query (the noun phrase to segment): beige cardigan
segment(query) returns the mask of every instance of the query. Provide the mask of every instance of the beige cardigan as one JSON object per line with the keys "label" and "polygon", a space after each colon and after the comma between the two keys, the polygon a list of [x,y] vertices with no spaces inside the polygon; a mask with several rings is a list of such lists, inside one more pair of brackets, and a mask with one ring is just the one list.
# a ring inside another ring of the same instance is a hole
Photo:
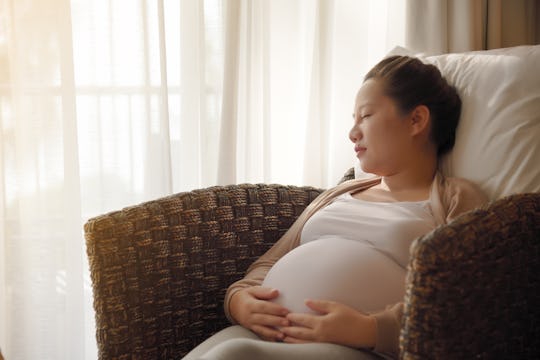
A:
{"label": "beige cardigan", "polygon": [[[239,290],[247,287],[261,285],[268,271],[280,258],[300,244],[300,234],[305,223],[315,212],[329,204],[336,197],[347,192],[355,193],[366,189],[380,183],[381,179],[377,177],[365,180],[350,180],[324,192],[311,203],[303,212],[287,232],[262,256],[249,267],[244,278],[234,283],[229,287],[225,296],[224,306],[225,312],[230,321],[236,323],[229,313],[229,303],[233,294]],[[486,196],[473,184],[465,180],[456,178],[446,178],[439,173],[437,173],[432,184],[429,200],[437,225],[445,224],[464,212],[474,209],[487,201]],[[399,349],[399,336],[403,306],[403,302],[388,307],[383,311],[372,314],[377,320],[377,333],[375,351],[394,357],[398,357]]]}

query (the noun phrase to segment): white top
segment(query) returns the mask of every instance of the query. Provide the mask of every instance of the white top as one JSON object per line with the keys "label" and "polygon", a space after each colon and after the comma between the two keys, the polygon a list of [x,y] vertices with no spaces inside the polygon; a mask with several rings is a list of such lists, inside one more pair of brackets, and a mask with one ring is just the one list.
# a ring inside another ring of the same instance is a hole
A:
{"label": "white top", "polygon": [[334,200],[331,204],[317,212],[306,222],[301,235],[301,244],[316,240],[322,240],[328,238],[339,238],[353,240],[374,248],[395,261],[403,268],[407,266],[410,245],[415,238],[431,231],[436,225],[430,208],[429,201],[413,202],[375,202],[360,200],[352,197],[350,193],[345,193]]}
{"label": "white top", "polygon": [[416,202],[374,202],[359,200],[347,193],[338,197],[330,204],[316,213],[306,223],[301,234],[301,244],[281,258],[269,271],[262,286],[274,287],[280,291],[280,296],[275,300],[293,312],[311,312],[304,304],[305,299],[320,299],[338,301],[365,312],[381,311],[388,305],[402,301],[405,291],[405,277],[410,245],[414,239],[434,229],[436,225],[431,212],[428,201]]}

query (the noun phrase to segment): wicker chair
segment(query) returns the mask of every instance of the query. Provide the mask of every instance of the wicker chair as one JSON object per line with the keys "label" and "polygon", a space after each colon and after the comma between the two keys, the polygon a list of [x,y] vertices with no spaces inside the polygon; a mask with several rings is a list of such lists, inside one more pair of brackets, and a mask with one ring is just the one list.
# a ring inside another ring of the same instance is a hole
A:
{"label": "wicker chair", "polygon": [[[260,184],[221,186],[181,193],[97,217],[88,221],[84,227],[93,285],[99,359],[179,359],[205,338],[228,325],[222,310],[222,300],[227,286],[244,275],[245,269],[280,237],[309,203],[323,191],[316,188]],[[417,240],[413,246],[407,287],[405,313],[401,335],[401,356],[406,359],[429,358],[540,358],[540,194],[524,194],[511,196],[469,213]]]}

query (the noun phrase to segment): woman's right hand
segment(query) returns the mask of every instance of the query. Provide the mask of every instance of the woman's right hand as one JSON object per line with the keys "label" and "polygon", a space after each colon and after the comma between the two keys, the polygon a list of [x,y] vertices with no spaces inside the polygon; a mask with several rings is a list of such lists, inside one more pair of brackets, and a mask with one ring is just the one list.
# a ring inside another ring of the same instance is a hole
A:
{"label": "woman's right hand", "polygon": [[237,291],[230,300],[229,308],[231,316],[241,325],[249,329],[254,332],[262,338],[271,341],[283,341],[284,335],[279,329],[279,327],[289,326],[289,321],[285,318],[289,311],[280,305],[269,301],[277,297],[279,294],[278,290],[259,286],[253,286]]}

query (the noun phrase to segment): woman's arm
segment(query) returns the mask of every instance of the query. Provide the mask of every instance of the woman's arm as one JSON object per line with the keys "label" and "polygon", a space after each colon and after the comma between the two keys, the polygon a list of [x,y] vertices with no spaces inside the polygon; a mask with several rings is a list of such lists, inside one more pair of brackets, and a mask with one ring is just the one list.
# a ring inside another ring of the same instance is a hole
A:
{"label": "woman's arm", "polygon": [[399,352],[399,338],[401,327],[401,321],[403,314],[403,310],[404,304],[401,302],[396,304],[389,306],[383,311],[371,315],[376,319],[377,326],[376,331],[376,341],[374,349],[375,352],[385,354],[397,359]]}

